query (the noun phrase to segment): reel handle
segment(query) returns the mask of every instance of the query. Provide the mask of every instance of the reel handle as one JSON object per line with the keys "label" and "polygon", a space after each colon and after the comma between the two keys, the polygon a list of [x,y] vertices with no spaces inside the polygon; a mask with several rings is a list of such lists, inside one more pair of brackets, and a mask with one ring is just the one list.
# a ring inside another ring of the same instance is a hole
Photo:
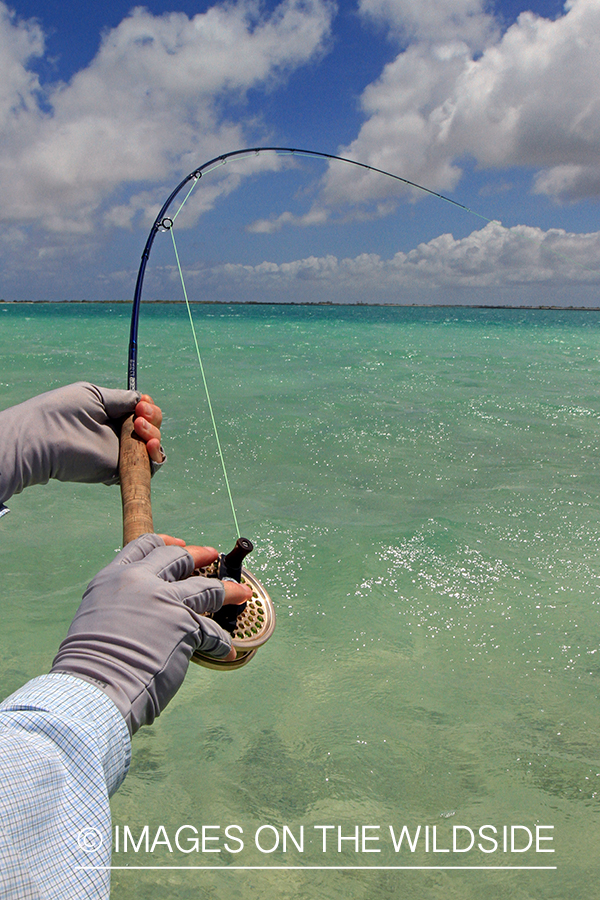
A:
{"label": "reel handle", "polygon": [[134,416],[130,415],[123,423],[120,438],[119,470],[123,513],[123,546],[144,534],[154,532],[151,505],[151,467],[145,443],[138,437],[133,428]]}
{"label": "reel handle", "polygon": [[[242,582],[242,564],[244,559],[253,549],[253,543],[247,538],[239,537],[234,547],[227,555],[220,554],[217,567],[217,578],[230,578],[240,583]],[[242,604],[222,606],[220,610],[213,614],[213,619],[232,635],[236,630],[238,617],[244,613],[247,607],[247,601]]]}
{"label": "reel handle", "polygon": [[233,549],[227,555],[221,554],[219,558],[219,578],[229,577],[241,583],[242,571],[242,564],[244,559],[254,549],[251,540],[239,536]]}

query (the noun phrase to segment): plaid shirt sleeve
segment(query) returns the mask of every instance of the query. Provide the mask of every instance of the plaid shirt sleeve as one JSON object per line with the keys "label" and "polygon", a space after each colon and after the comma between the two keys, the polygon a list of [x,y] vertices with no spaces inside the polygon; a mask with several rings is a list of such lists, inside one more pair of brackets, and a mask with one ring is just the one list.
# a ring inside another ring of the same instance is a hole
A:
{"label": "plaid shirt sleeve", "polygon": [[56,673],[33,679],[0,704],[0,897],[14,900],[107,900],[110,890],[111,830],[109,798],[121,784],[127,772],[130,759],[130,738],[124,719],[112,702],[98,687],[69,675]]}

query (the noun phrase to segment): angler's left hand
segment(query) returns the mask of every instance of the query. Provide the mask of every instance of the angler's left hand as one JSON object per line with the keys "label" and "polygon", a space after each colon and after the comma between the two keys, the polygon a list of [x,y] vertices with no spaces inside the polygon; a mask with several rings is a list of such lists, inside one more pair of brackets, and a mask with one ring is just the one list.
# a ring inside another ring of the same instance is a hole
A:
{"label": "angler's left hand", "polygon": [[162,423],[162,410],[155,405],[149,395],[143,394],[135,408],[134,429],[140,438],[145,441],[148,454],[151,460],[158,464],[162,463],[165,458],[161,445],[160,427]]}
{"label": "angler's left hand", "polygon": [[28,486],[47,483],[51,479],[64,481],[113,484],[118,482],[119,431],[122,417],[137,411],[136,432],[146,441],[154,472],[165,458],[160,447],[160,428],[162,414],[147,395],[141,397],[137,392],[98,387],[90,383],[80,382],[42,394],[16,406],[0,412],[0,504]]}

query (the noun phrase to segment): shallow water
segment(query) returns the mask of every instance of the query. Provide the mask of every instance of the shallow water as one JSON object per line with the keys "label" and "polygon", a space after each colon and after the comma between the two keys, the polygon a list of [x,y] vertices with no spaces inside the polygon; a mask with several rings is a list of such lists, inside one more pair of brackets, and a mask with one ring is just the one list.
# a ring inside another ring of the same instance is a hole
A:
{"label": "shallow water", "polygon": [[[294,898],[535,898],[592,897],[597,889],[598,795],[600,777],[598,701],[600,480],[599,453],[600,316],[598,312],[202,305],[193,308],[241,530],[256,546],[250,567],[266,584],[278,609],[277,633],[248,666],[230,674],[192,667],[181,691],[157,723],[135,737],[131,773],[111,804],[120,842],[113,874],[113,898],[241,897]],[[48,667],[88,581],[120,545],[120,498],[115,488],[50,484],[12,499],[11,514],[0,521],[3,616],[0,686],[3,695]],[[229,550],[235,535],[185,310],[178,305],[145,306],[140,327],[140,386],[162,405],[168,464],[152,484],[155,528]],[[118,387],[125,383],[129,309],[123,305],[0,305],[1,405],[5,407],[51,387],[81,379]],[[538,824],[554,840],[511,853],[510,826],[520,849]],[[288,866],[288,870],[236,869],[227,872],[174,866]],[[484,824],[497,828],[496,852],[477,834]],[[393,848],[404,824],[417,844]],[[195,832],[184,825],[206,833],[204,852],[187,841]],[[126,825],[141,848],[122,851]],[[316,866],[378,866],[327,871]],[[476,837],[473,849],[463,852],[471,828]]]}

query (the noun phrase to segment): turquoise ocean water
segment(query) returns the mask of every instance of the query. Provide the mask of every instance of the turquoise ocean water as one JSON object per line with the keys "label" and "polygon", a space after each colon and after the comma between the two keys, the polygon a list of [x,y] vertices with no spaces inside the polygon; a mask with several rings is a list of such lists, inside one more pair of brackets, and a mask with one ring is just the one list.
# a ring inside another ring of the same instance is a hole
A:
{"label": "turquoise ocean water", "polygon": [[[113,893],[115,900],[233,896],[271,900],[498,898],[537,900],[598,896],[600,605],[600,316],[599,312],[205,305],[193,307],[241,530],[257,546],[250,567],[265,583],[278,609],[277,633],[248,666],[230,674],[192,667],[180,693],[157,722],[135,738],[131,773],[112,802],[114,825],[142,842],[114,856]],[[89,580],[121,544],[119,489],[51,484],[15,497],[1,528],[2,613],[0,679],[2,697],[48,667]],[[152,484],[155,528],[229,550],[235,536],[186,313],[180,305],[146,305],[140,324],[140,384],[163,408],[168,464]],[[127,305],[0,305],[1,406],[75,380],[124,387],[129,311]],[[406,825],[415,850],[405,840],[396,852],[395,839]],[[544,840],[525,849],[537,825]],[[204,849],[189,842],[204,827]],[[214,870],[178,867],[287,867]]]}

